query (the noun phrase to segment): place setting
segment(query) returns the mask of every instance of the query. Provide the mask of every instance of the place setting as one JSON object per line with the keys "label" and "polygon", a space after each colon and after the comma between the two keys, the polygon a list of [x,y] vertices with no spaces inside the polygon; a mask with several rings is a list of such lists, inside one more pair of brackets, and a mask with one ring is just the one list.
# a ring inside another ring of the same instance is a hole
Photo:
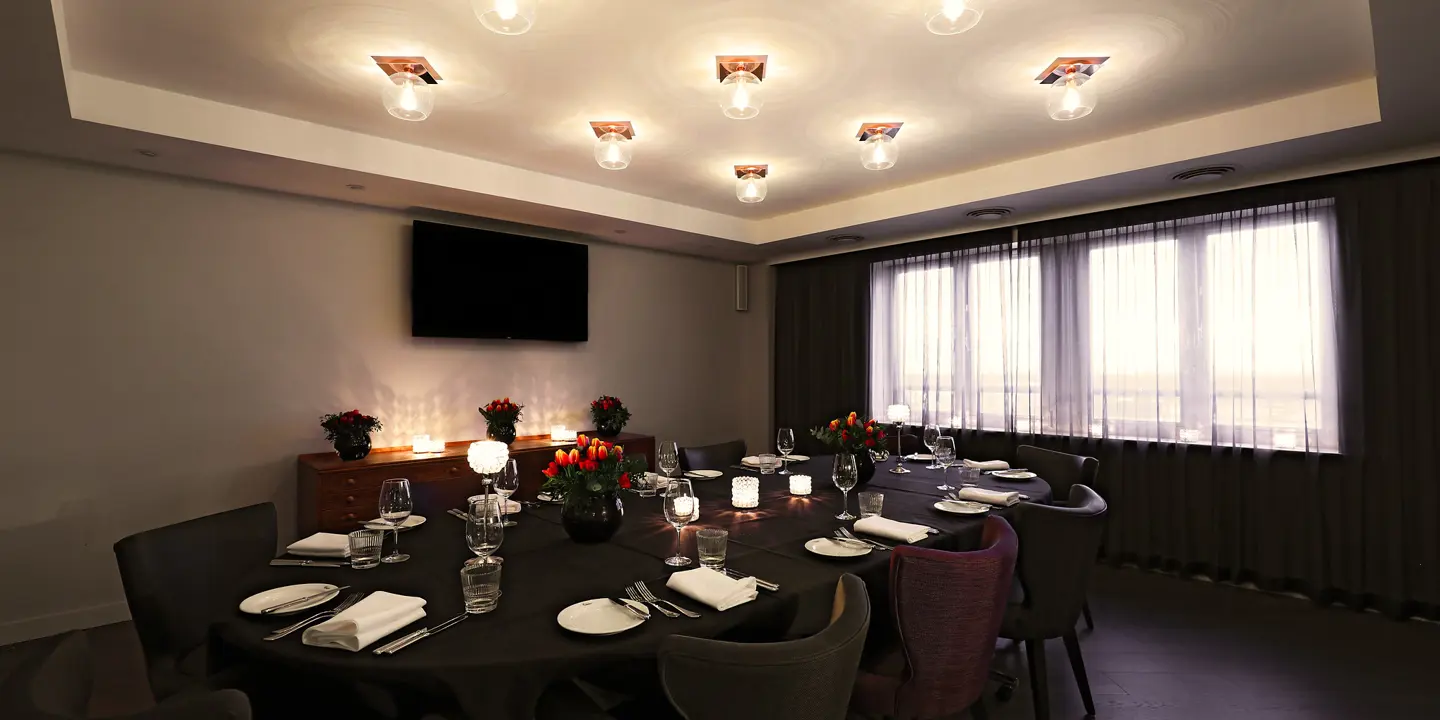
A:
{"label": "place setting", "polygon": [[[864,556],[874,551],[893,551],[894,546],[864,536],[871,536],[899,543],[914,543],[940,531],[929,526],[893,520],[883,517],[884,494],[876,491],[864,491],[857,494],[860,513],[852,528],[842,527],[835,530],[831,537],[814,538],[805,543],[805,549],[817,555],[834,558],[851,558]],[[847,510],[836,519],[853,519]]]}

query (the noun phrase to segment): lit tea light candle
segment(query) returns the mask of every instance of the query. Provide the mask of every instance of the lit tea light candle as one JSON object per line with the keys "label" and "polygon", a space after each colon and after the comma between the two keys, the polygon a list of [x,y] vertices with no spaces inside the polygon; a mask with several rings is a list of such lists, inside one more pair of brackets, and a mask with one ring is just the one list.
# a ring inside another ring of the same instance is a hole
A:
{"label": "lit tea light candle", "polygon": [[428,434],[417,434],[412,437],[412,453],[418,454],[428,452],[429,441],[430,437]]}
{"label": "lit tea light candle", "polygon": [[789,490],[792,495],[801,496],[807,496],[811,494],[812,490],[812,480],[810,476],[806,475],[792,475],[789,480]]}
{"label": "lit tea light candle", "polygon": [[759,497],[759,479],[752,477],[735,477],[732,481],[732,506],[739,509],[748,509],[758,507]]}
{"label": "lit tea light candle", "polygon": [[570,430],[564,425],[552,425],[550,435],[552,443],[562,443],[575,442],[578,437],[578,432],[574,430]]}
{"label": "lit tea light candle", "polygon": [[677,516],[698,516],[696,499],[689,497],[677,497],[674,501],[674,507]]}

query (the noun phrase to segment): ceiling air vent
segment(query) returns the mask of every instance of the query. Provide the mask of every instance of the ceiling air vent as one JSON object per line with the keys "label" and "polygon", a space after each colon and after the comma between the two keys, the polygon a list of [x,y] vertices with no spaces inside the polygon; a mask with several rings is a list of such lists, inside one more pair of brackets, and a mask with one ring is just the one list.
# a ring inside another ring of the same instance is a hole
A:
{"label": "ceiling air vent", "polygon": [[1207,182],[1217,180],[1236,171],[1235,166],[1223,165],[1217,165],[1188,169],[1172,176],[1172,180],[1180,182]]}
{"label": "ceiling air vent", "polygon": [[860,242],[864,240],[864,237],[859,235],[851,235],[846,234],[842,235],[834,235],[827,237],[827,240],[834,243],[843,244],[851,244]]}
{"label": "ceiling air vent", "polygon": [[991,207],[973,210],[966,213],[966,217],[985,220],[998,220],[1009,216],[1013,213],[1013,209],[1004,207]]}

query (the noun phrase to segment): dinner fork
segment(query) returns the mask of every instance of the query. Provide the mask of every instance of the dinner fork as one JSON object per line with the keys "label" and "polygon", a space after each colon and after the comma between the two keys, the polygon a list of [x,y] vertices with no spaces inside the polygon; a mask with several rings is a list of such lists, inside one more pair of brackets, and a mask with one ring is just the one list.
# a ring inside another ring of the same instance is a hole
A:
{"label": "dinner fork", "polygon": [[646,600],[641,596],[635,587],[632,585],[626,587],[627,596],[633,601],[652,606],[669,618],[680,618],[679,614],[668,609],[662,606],[657,602],[653,603]]}
{"label": "dinner fork", "polygon": [[333,617],[352,606],[364,597],[366,592],[352,592],[338,605],[330,610],[324,611],[288,626],[278,629],[263,639],[267,641],[278,640],[319,620]]}
{"label": "dinner fork", "polygon": [[860,537],[853,533],[850,529],[842,527],[836,531],[837,535],[849,539],[854,540],[868,544],[878,549],[885,550],[893,550],[893,547],[879,542]]}
{"label": "dinner fork", "polygon": [[668,605],[673,609],[690,618],[700,618],[700,613],[689,610],[671,601],[660,599],[654,595],[643,581],[637,581],[634,585],[641,595],[644,598],[652,603],[664,603]]}

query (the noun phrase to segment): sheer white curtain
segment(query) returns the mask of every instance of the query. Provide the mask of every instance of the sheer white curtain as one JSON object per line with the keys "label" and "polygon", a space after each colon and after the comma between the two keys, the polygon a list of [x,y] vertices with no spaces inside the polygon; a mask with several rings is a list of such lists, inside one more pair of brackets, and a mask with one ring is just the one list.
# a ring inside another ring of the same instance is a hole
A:
{"label": "sheer white curtain", "polygon": [[912,421],[1013,432],[1322,451],[1338,450],[1333,252],[1334,201],[1323,200],[1198,217],[879,262],[872,264],[871,411],[902,402],[912,407]]}

